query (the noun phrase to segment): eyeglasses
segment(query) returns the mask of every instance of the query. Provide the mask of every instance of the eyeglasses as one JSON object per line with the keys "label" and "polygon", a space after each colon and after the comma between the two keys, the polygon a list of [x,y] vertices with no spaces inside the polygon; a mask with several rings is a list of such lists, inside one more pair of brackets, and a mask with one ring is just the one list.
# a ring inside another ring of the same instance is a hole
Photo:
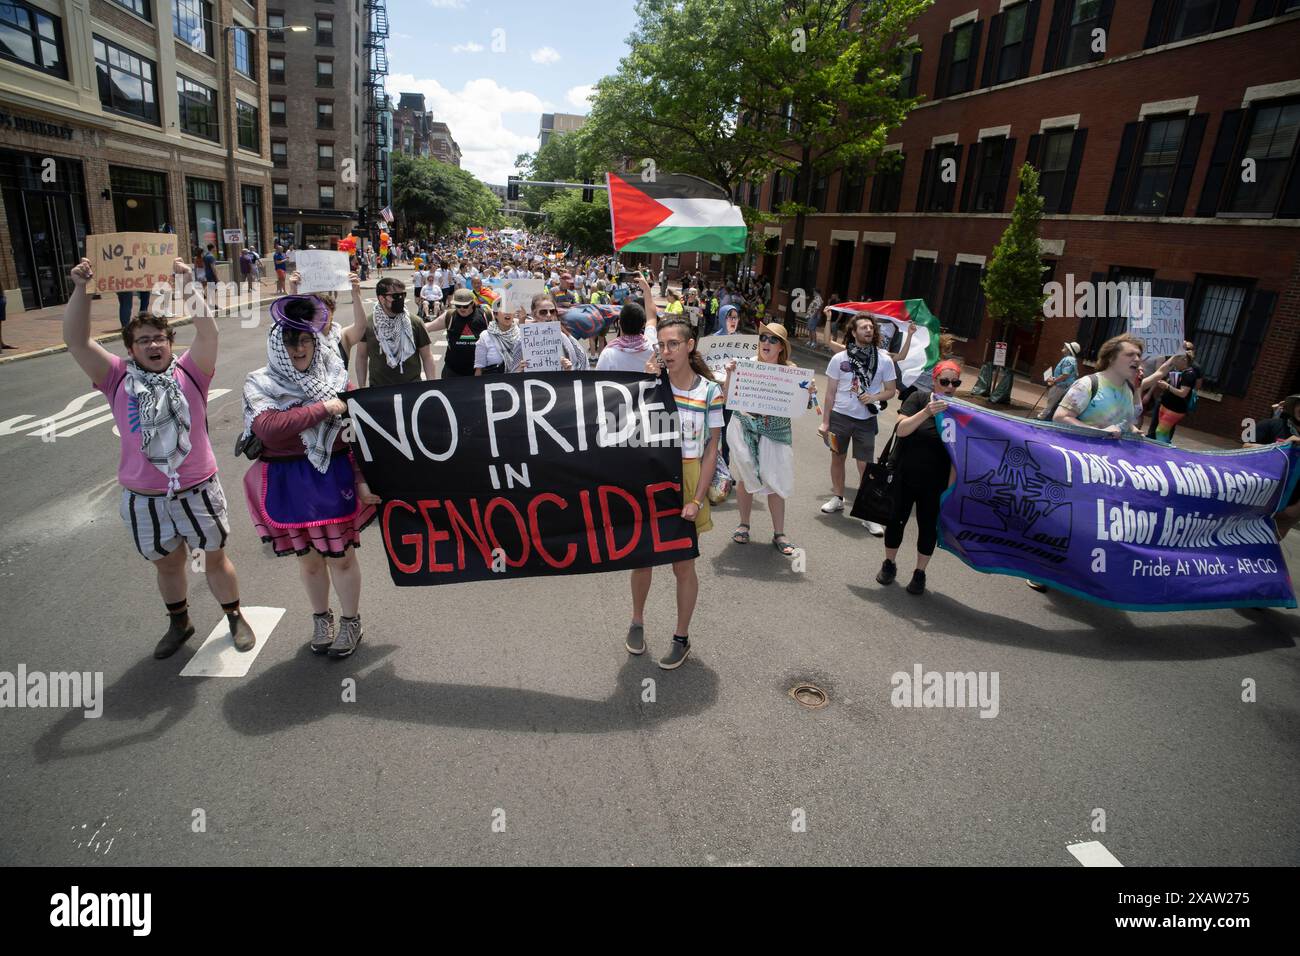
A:
{"label": "eyeglasses", "polygon": [[664,350],[670,352],[675,352],[680,348],[686,344],[684,341],[676,339],[672,339],[660,342],[660,347]]}
{"label": "eyeglasses", "polygon": [[952,380],[944,378],[939,378],[938,384],[945,387],[951,387],[955,388],[961,385],[961,379]]}
{"label": "eyeglasses", "polygon": [[535,313],[537,315],[557,314],[558,310],[554,308],[549,309],[537,309]]}
{"label": "eyeglasses", "polygon": [[138,338],[134,339],[134,344],[138,346],[145,347],[160,345],[168,341],[167,335],[156,335],[148,338]]}
{"label": "eyeglasses", "polygon": [[765,344],[769,343],[780,344],[785,344],[778,336],[765,334],[759,334],[759,342]]}

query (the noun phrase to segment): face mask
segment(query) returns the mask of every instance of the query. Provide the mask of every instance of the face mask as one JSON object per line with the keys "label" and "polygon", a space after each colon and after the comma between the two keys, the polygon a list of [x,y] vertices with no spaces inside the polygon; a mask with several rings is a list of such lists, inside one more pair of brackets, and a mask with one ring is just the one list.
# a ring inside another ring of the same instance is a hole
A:
{"label": "face mask", "polygon": [[394,315],[404,310],[405,302],[405,293],[391,295],[390,310]]}

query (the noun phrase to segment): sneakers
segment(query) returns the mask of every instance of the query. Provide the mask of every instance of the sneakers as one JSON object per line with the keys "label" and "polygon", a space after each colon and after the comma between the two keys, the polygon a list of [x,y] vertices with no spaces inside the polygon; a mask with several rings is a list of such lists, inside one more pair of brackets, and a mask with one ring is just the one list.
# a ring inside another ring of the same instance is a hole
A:
{"label": "sneakers", "polygon": [[871,521],[863,520],[861,523],[863,527],[867,529],[872,536],[879,537],[883,537],[885,533],[885,529],[883,526]]}
{"label": "sneakers", "polygon": [[645,652],[646,646],[644,635],[644,624],[633,624],[629,627],[625,643],[625,648],[631,654],[639,656]]}
{"label": "sneakers", "polygon": [[914,571],[911,581],[906,588],[907,593],[914,595],[919,595],[925,592],[926,586],[926,573],[922,570],[918,569]]}
{"label": "sneakers", "polygon": [[668,653],[658,661],[658,666],[662,669],[669,670],[678,668],[689,657],[690,646],[689,641],[678,640],[675,636],[671,643],[671,647]]}
{"label": "sneakers", "polygon": [[1033,590],[1040,593],[1046,593],[1048,589],[1047,586],[1035,581],[1030,580],[1026,580],[1027,586]]}
{"label": "sneakers", "polygon": [[331,609],[321,614],[313,614],[314,631],[309,643],[309,647],[313,653],[320,654],[327,652],[335,639],[335,619]]}
{"label": "sneakers", "polygon": [[844,500],[842,496],[834,495],[819,509],[824,514],[832,514],[844,510]]}
{"label": "sneakers", "polygon": [[877,583],[884,585],[889,585],[893,583],[897,576],[897,567],[895,562],[886,558],[883,562],[880,570],[876,576]]}
{"label": "sneakers", "polygon": [[154,659],[164,659],[173,655],[185,641],[195,633],[195,629],[191,624],[184,627],[179,626],[176,622],[172,621],[167,632],[155,647]]}
{"label": "sneakers", "polygon": [[328,649],[328,655],[332,658],[343,658],[352,655],[362,640],[363,631],[359,615],[353,618],[340,617],[338,622],[337,635]]}
{"label": "sneakers", "polygon": [[250,651],[255,646],[256,640],[255,634],[242,615],[234,616],[227,615],[227,619],[230,626],[233,642],[237,651],[244,652]]}

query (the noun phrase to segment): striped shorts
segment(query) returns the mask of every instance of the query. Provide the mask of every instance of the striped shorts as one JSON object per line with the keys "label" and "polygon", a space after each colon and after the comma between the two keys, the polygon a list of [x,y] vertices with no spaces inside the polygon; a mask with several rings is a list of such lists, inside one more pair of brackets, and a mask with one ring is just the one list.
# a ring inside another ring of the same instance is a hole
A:
{"label": "striped shorts", "polygon": [[120,514],[140,554],[149,561],[156,561],[173,552],[183,540],[193,549],[216,550],[224,548],[229,532],[226,498],[218,477],[215,473],[211,478],[169,499],[162,495],[146,495],[123,488],[120,507]]}

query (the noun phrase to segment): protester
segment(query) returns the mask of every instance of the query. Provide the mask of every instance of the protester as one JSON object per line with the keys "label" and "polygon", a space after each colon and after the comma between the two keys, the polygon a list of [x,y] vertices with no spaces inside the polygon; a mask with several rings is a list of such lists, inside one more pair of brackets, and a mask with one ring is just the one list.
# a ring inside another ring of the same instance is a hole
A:
{"label": "protester", "polygon": [[1157,383],[1157,397],[1154,403],[1148,437],[1166,444],[1172,444],[1172,438],[1177,426],[1190,411],[1195,401],[1195,393],[1201,377],[1200,370],[1193,365],[1191,356],[1185,352],[1172,357],[1172,367],[1165,377]]}
{"label": "protester", "polygon": [[[560,358],[562,371],[585,371],[590,368],[587,352],[584,346],[562,327],[565,355]],[[549,293],[539,293],[532,298],[528,316],[521,313],[516,317],[519,322],[529,321],[542,322],[558,321],[560,314],[559,307]],[[521,369],[527,369],[527,359],[521,362]]]}
{"label": "protester", "polygon": [[282,247],[277,245],[273,254],[273,263],[276,275],[276,292],[283,295],[286,291],[285,284],[287,276],[287,272],[288,256]]}
{"label": "protester", "polygon": [[815,288],[812,299],[803,318],[806,326],[805,340],[809,346],[816,347],[818,327],[823,317],[824,303],[821,288]]}
{"label": "protester", "polygon": [[[707,493],[715,471],[722,424],[723,393],[695,348],[696,344],[684,319],[670,317],[657,325],[658,353],[645,365],[644,372],[661,375],[665,371],[677,405],[682,457],[682,519],[695,522],[697,534],[712,529]],[[694,559],[672,562],[676,585],[676,628],[670,650],[657,664],[664,669],[675,669],[685,661],[690,652],[689,627],[698,596],[699,584]],[[639,655],[645,652],[644,611],[652,579],[652,568],[646,567],[631,571],[632,617],[625,644],[630,654]]]}
{"label": "protester", "polygon": [[926,569],[936,546],[941,495],[956,476],[934,417],[948,409],[946,399],[953,396],[961,382],[961,365],[947,359],[937,363],[932,371],[933,393],[917,390],[902,403],[897,426],[897,443],[894,453],[896,498],[892,520],[888,523],[884,540],[885,559],[875,580],[882,585],[892,584],[897,575],[896,561],[906,525],[915,506],[917,529],[917,565],[906,589],[909,594],[920,595],[926,590]]}
{"label": "protester", "polygon": [[249,247],[245,247],[241,252],[238,259],[238,265],[240,273],[241,281],[245,286],[247,292],[251,293],[253,288],[255,255]]}
{"label": "protester", "polygon": [[[824,401],[823,421],[818,431],[831,450],[830,470],[833,494],[821,508],[822,513],[831,514],[844,510],[845,469],[850,439],[860,481],[868,464],[874,460],[874,442],[878,429],[877,404],[893,397],[897,390],[894,362],[875,343],[877,335],[875,320],[870,315],[855,315],[851,321],[847,348],[832,357],[826,369],[829,393]],[[864,521],[864,526],[873,536],[882,537],[885,529],[877,523]]]}
{"label": "protester", "polygon": [[[362,301],[360,276],[356,273],[349,273],[353,314],[353,324],[344,328],[333,321],[336,309],[336,298],[334,293],[317,293],[313,295],[325,305],[331,317],[330,334],[338,343],[340,354],[345,368],[349,367],[349,357],[353,349],[359,345],[367,327],[367,319],[364,312]],[[301,280],[300,272],[295,271],[287,279],[288,294],[297,295]],[[363,346],[359,352],[358,377],[364,380],[366,361],[366,352]]]}
{"label": "protester", "polygon": [[517,371],[523,362],[519,310],[514,314],[501,310],[494,314],[487,328],[479,335],[476,346],[473,375],[498,374]]}
{"label": "protester", "polygon": [[451,306],[436,319],[425,323],[425,329],[429,334],[446,329],[447,343],[443,367],[443,377],[464,376],[474,376],[474,363],[479,337],[489,326],[488,312],[478,303],[470,288],[457,288],[451,298]]}
{"label": "protester", "polygon": [[218,279],[216,268],[216,258],[214,252],[215,248],[214,244],[209,243],[206,248],[206,253],[203,254],[203,261],[204,277],[203,281],[205,294],[209,284],[216,283]]}
{"label": "protester", "polygon": [[235,648],[245,652],[255,647],[255,635],[241,614],[236,570],[224,550],[229,531],[226,500],[219,479],[206,421],[208,392],[218,357],[218,326],[202,295],[195,292],[192,269],[178,258],[172,266],[181,294],[187,285],[195,335],[192,345],[178,360],[173,353],[174,332],[165,318],[147,313],[138,314],[121,333],[130,358],[116,357],[91,339],[88,283],[94,278],[91,263],[84,257],[70,274],[74,288],[63,317],[63,339],[75,361],[109,402],[120,437],[118,479],[122,487],[120,514],[138,552],[155,565],[158,587],[169,617],[169,628],[154,650],[154,658],[168,658],[196,631],[189,617],[187,569],[191,549],[199,551],[208,586],[225,613]]}
{"label": "protester", "polygon": [[646,311],[635,302],[629,301],[622,306],[618,320],[620,335],[601,352],[596,365],[596,371],[616,371],[641,372],[653,357],[654,348],[645,333],[646,323]]}
{"label": "protester", "polygon": [[[759,415],[738,411],[733,413],[726,430],[730,455],[727,468],[738,481],[736,487],[741,522],[731,537],[738,544],[749,544],[753,500],[756,495],[765,495],[774,530],[772,543],[779,552],[788,557],[797,550],[784,533],[785,506],[794,491],[794,460],[791,423],[788,417]],[[788,335],[783,325],[769,324],[760,328],[757,362],[791,366]],[[734,358],[726,364],[727,375],[722,394],[728,395],[731,377],[738,364]]]}
{"label": "protester", "polygon": [[[402,384],[421,380],[421,370],[428,381],[436,378],[436,365],[426,324],[405,311],[405,285],[396,278],[386,277],[378,281],[376,288],[377,300],[369,320],[365,323],[358,350],[357,382],[360,387]],[[358,293],[354,292],[354,304],[359,300]]]}
{"label": "protester", "polygon": [[[313,610],[313,632],[308,644],[312,652],[338,658],[352,655],[364,636],[360,615],[361,570],[353,549],[359,546],[360,532],[371,522],[380,499],[372,493],[354,465],[343,437],[346,404],[337,394],[348,389],[347,372],[340,360],[327,309],[315,296],[284,296],[271,305],[272,326],[267,336],[267,365],[249,374],[244,385],[244,437],[256,436],[262,444],[259,459],[245,474],[244,487],[249,513],[262,540],[270,544],[276,557],[298,555],[300,574]],[[338,628],[328,599],[331,581],[340,600]]]}
{"label": "protester", "polygon": [[737,334],[740,320],[740,311],[735,304],[720,305],[718,318],[719,327],[715,334],[720,335],[732,335]]}
{"label": "protester", "polygon": [[1075,342],[1067,342],[1062,348],[1063,356],[1044,380],[1049,387],[1044,399],[1044,409],[1035,416],[1040,420],[1051,420],[1057,406],[1065,394],[1078,378],[1078,359],[1081,347]]}
{"label": "protester", "polygon": [[422,294],[426,281],[426,275],[421,266],[421,264],[417,263],[411,277],[414,296],[416,300],[418,316],[421,320],[426,319],[425,310],[425,301]]}
{"label": "protester", "polygon": [[[1300,393],[1287,396],[1272,407],[1272,416],[1255,423],[1254,441],[1243,443],[1246,448],[1263,447],[1280,442],[1290,442],[1300,446]],[[1288,502],[1274,515],[1280,539],[1285,538],[1289,531],[1300,522],[1300,482],[1296,482]]]}

